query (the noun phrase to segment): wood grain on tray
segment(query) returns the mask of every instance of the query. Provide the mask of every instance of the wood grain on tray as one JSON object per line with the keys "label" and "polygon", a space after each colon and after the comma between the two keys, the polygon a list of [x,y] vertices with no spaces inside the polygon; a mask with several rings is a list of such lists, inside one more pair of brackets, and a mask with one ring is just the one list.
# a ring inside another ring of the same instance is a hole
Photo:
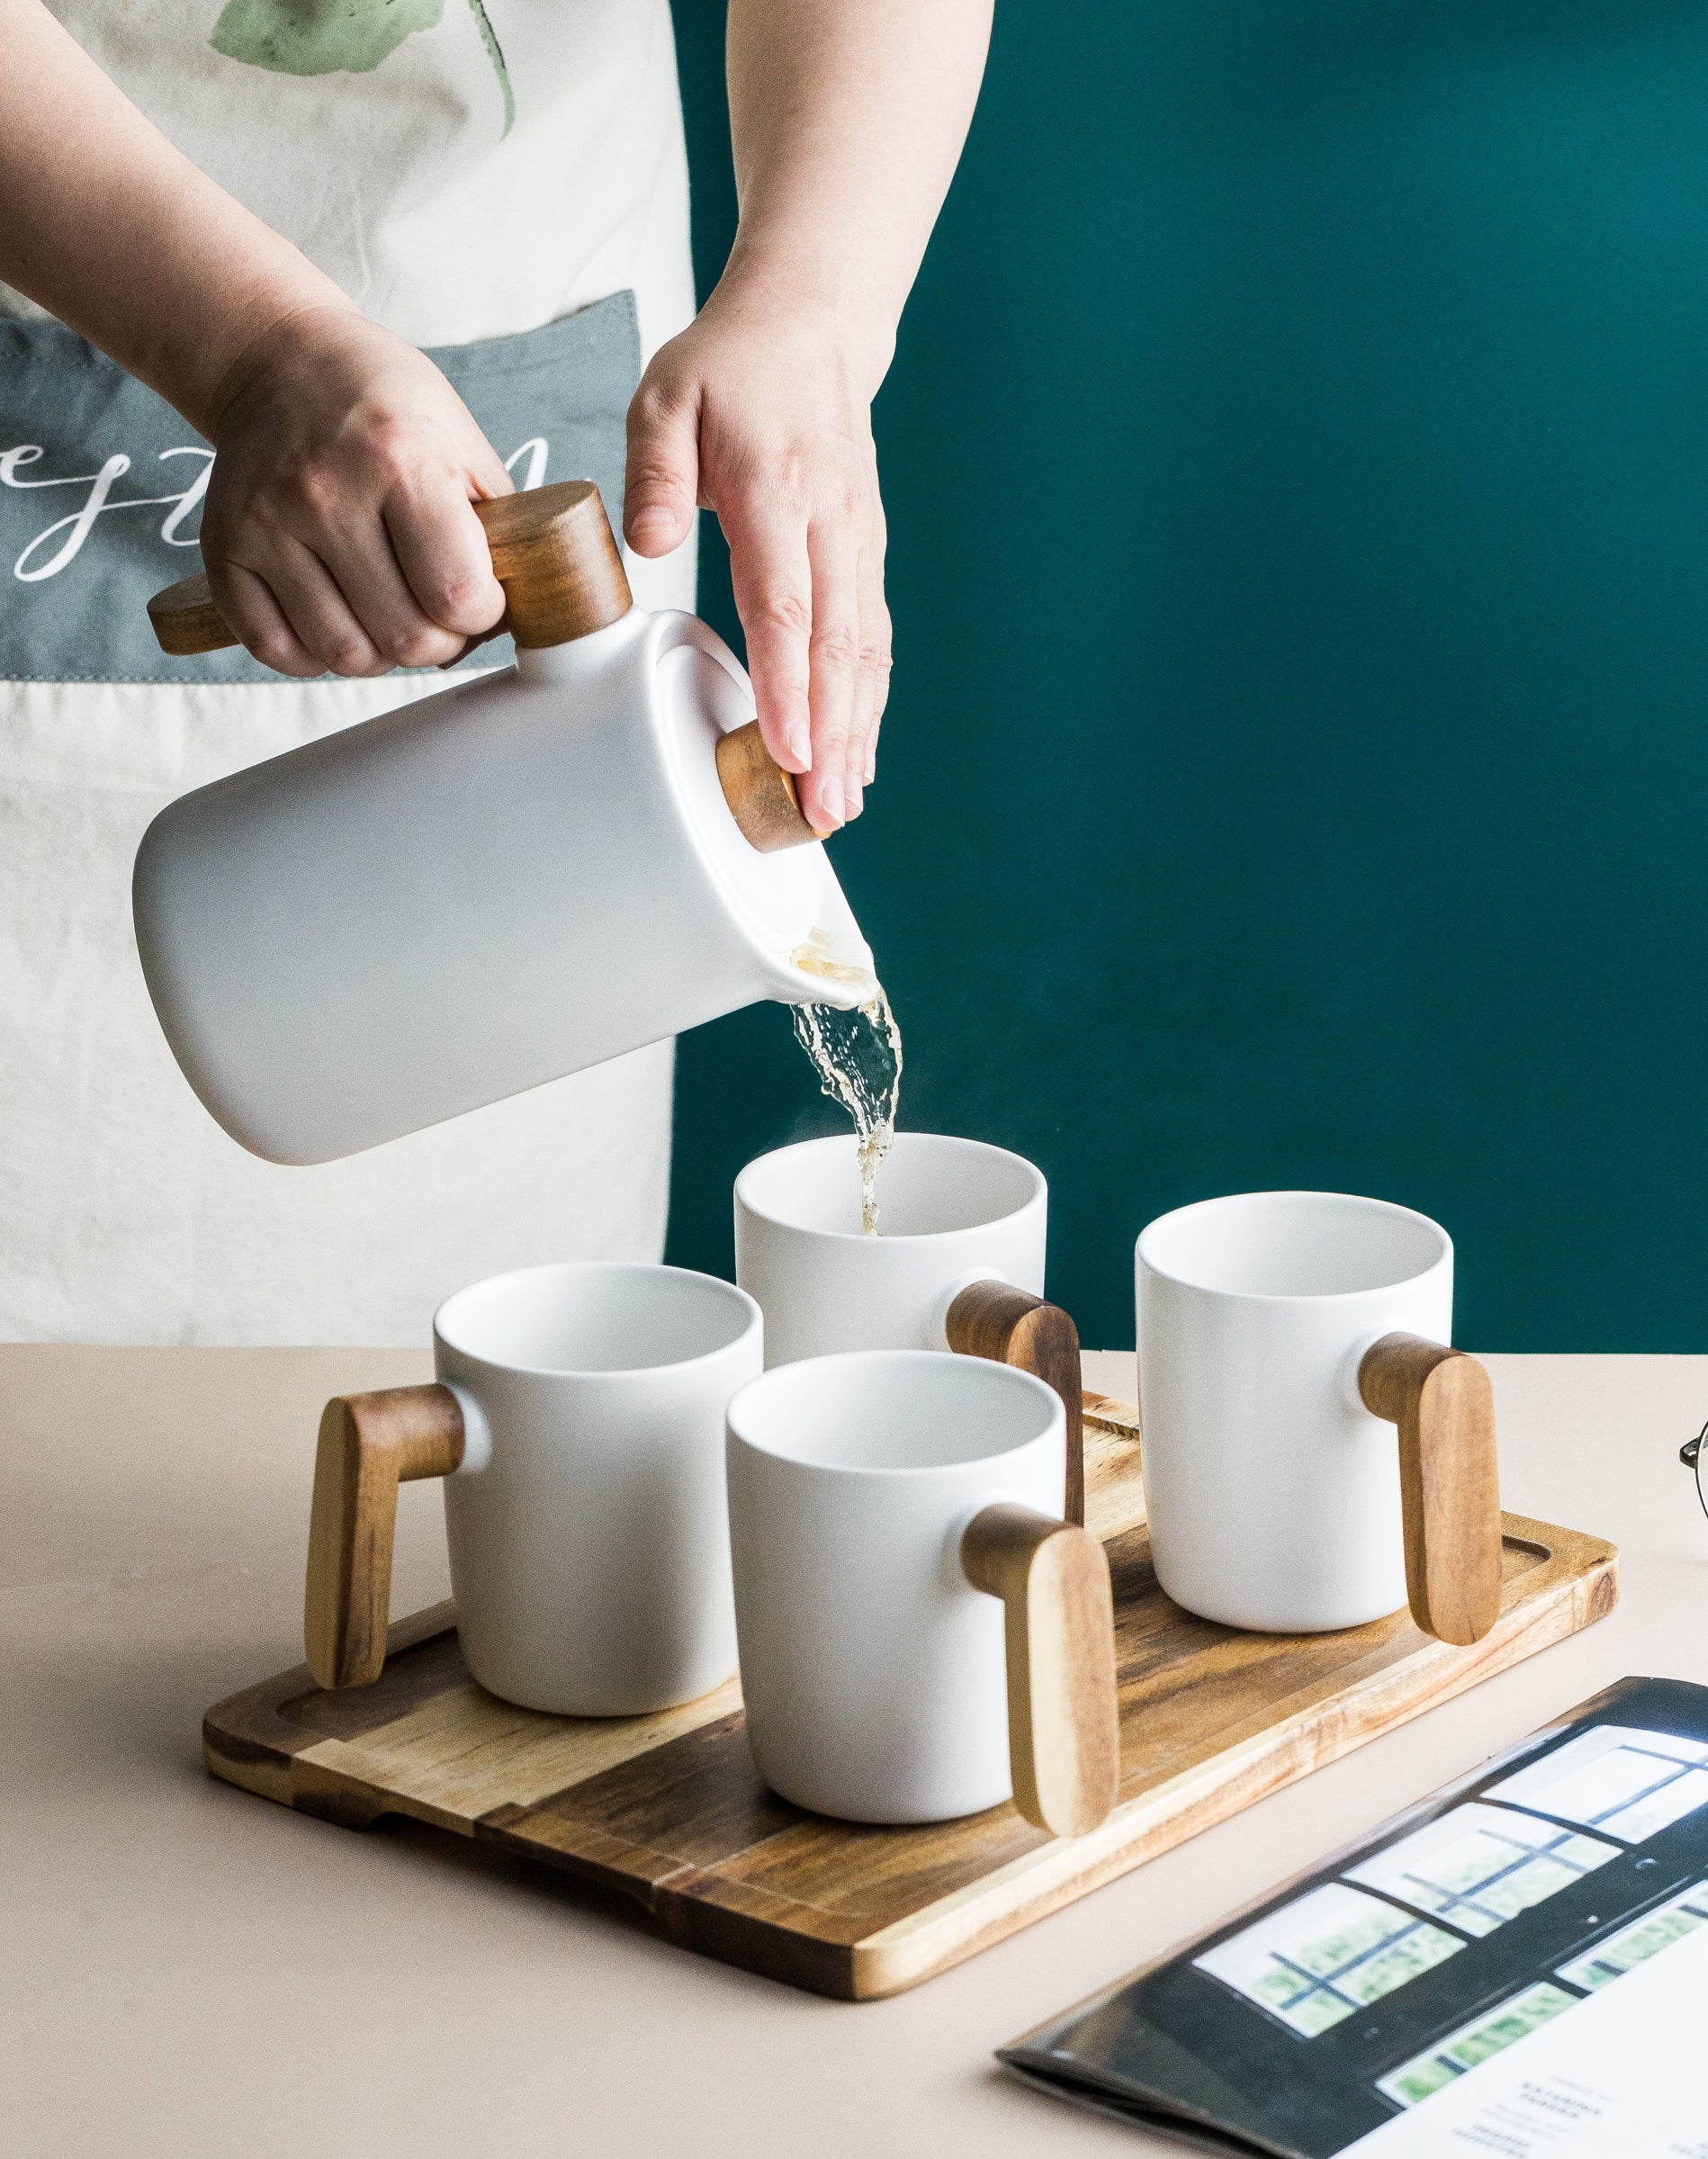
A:
{"label": "wood grain on tray", "polygon": [[1050,1838],[1007,1804],[957,1822],[908,1830],[859,1827],[807,1814],[769,1794],[751,1768],[735,1679],[697,1701],[641,1719],[571,1721],[508,1705],[475,1687],[463,1664],[448,1603],[393,1626],[385,1670],[371,1686],[328,1693],[301,1667],[232,1697],[208,1713],[203,1753],[213,1773],[263,1795],[351,1828],[402,1813],[630,1895],[670,1941],[826,1995],[858,2000],[896,1993],[962,1960],[1378,1735],[1604,1616],[1617,1600],[1617,1553],[1606,1542],[1515,1516],[1503,1516],[1501,1615],[1489,1634],[1461,1649],[1423,1635],[1405,1611],[1354,1631],[1299,1637],[1243,1633],[1188,1615],[1162,1595],[1150,1565],[1135,1410],[1096,1395],[1085,1400],[1086,1525],[1106,1543],[1113,1583],[1120,1717],[1119,1801],[1102,1826],[1083,1838]]}

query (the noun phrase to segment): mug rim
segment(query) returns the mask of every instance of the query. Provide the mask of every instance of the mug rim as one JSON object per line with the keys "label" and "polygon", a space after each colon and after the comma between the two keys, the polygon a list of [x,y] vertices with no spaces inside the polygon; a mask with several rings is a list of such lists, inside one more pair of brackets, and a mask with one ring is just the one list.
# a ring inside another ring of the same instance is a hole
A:
{"label": "mug rim", "polygon": [[[1135,1262],[1152,1276],[1199,1295],[1252,1304],[1326,1306],[1382,1295],[1417,1283],[1453,1260],[1454,1248],[1451,1236],[1442,1225],[1418,1210],[1372,1196],[1308,1188],[1291,1188],[1270,1192],[1248,1192],[1215,1195],[1170,1210],[1146,1225],[1135,1241]],[[1420,1225],[1438,1240],[1439,1249],[1427,1264],[1394,1280],[1348,1290],[1315,1292],[1252,1291],[1207,1282],[1158,1263],[1146,1246],[1154,1235],[1184,1217],[1213,1210],[1230,1210],[1251,1201],[1326,1200],[1343,1201],[1370,1213]]]}
{"label": "mug rim", "polygon": [[[736,1284],[703,1272],[652,1262],[590,1259],[549,1262],[501,1272],[460,1287],[443,1300],[434,1313],[431,1329],[434,1343],[487,1370],[535,1378],[572,1380],[580,1382],[622,1382],[677,1373],[733,1354],[763,1331],[763,1314],[755,1299]],[[445,1318],[463,1298],[526,1278],[555,1274],[586,1280],[594,1274],[669,1276],[710,1288],[723,1302],[733,1300],[745,1310],[746,1325],[728,1341],[692,1355],[642,1365],[604,1366],[540,1365],[497,1358],[447,1332]]]}
{"label": "mug rim", "polygon": [[[729,1440],[771,1462],[812,1475],[872,1480],[918,1480],[932,1477],[953,1477],[996,1465],[1049,1436],[1058,1417],[1065,1427],[1065,1411],[1060,1397],[1045,1381],[1015,1366],[930,1349],[843,1351],[777,1365],[748,1381],[731,1396],[724,1413]],[[954,1461],[886,1465],[805,1461],[737,1427],[737,1408],[755,1391],[790,1383],[790,1376],[833,1366],[942,1364],[950,1362],[996,1376],[997,1386],[1019,1385],[1053,1412],[1043,1429],[995,1452]]]}
{"label": "mug rim", "polygon": [[733,1192],[736,1204],[753,1219],[790,1236],[866,1246],[930,1246],[933,1241],[960,1238],[1019,1219],[1047,1198],[1047,1180],[1037,1165],[1012,1150],[964,1135],[906,1130],[894,1134],[894,1144],[925,1142],[934,1147],[971,1151],[1013,1164],[1028,1173],[1033,1188],[1022,1203],[964,1227],[867,1237],[861,1229],[823,1228],[798,1222],[756,1202],[745,1188],[751,1174],[786,1155],[828,1147],[857,1150],[858,1141],[853,1133],[824,1135],[787,1144],[752,1157],[735,1176]]}

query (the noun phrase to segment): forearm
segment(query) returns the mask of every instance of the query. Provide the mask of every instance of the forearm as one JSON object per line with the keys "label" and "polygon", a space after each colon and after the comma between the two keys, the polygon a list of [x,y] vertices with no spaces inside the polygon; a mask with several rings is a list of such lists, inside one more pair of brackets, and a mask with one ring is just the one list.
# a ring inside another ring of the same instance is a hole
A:
{"label": "forearm", "polygon": [[205,434],[211,431],[224,384],[256,338],[298,310],[350,306],[333,283],[187,160],[136,110],[38,0],[0,0],[0,276],[85,336],[164,397]]}
{"label": "forearm", "polygon": [[367,320],[330,279],[184,157],[130,103],[36,0],[0,0],[0,276],[67,322],[168,400],[215,445],[200,537],[213,597],[252,654],[287,675],[376,675],[392,664],[438,665],[496,621],[504,605],[472,499],[508,491],[510,478],[454,391],[425,356]]}
{"label": "forearm", "polygon": [[728,77],[741,226],[724,283],[728,288],[803,298],[837,311],[862,339],[870,394],[889,364],[897,322],[954,171],[976,100],[990,32],[991,0],[729,0]]}
{"label": "forearm", "polygon": [[971,121],[989,37],[991,0],[728,0],[728,80],[741,221],[720,284],[693,324],[654,356],[630,410],[625,533],[638,553],[666,554],[691,532],[696,503],[715,510],[730,547],[731,571],[764,742],[796,780],[808,821],[825,831],[860,812],[887,691],[891,626],[884,592],[885,525],[871,428],[871,401],[893,356],[895,329]]}

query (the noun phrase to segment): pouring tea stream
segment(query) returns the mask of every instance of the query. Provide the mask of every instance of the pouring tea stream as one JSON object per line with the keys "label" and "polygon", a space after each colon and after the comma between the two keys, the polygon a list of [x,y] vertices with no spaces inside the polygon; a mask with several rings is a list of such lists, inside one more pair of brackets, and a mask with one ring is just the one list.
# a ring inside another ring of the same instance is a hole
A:
{"label": "pouring tea stream", "polygon": [[[822,1093],[845,1109],[854,1124],[863,1234],[871,1237],[878,1233],[876,1173],[893,1147],[903,1059],[901,1033],[881,983],[866,1001],[847,1011],[822,1001],[792,1007],[793,1031],[818,1076]],[[810,942],[796,952],[796,960],[805,971],[847,984],[851,972],[827,949]]]}
{"label": "pouring tea stream", "polygon": [[[586,1067],[757,1001],[853,1010],[879,994],[870,952],[789,779],[760,742],[747,674],[722,640],[695,616],[636,608],[597,487],[571,481],[480,505],[517,661],[227,777],[168,805],[144,834],[132,882],[137,944],[157,1017],[186,1079],[224,1129],[254,1154],[290,1165],[331,1161]],[[185,655],[236,643],[199,577],[157,595],[148,611],[164,649]]]}

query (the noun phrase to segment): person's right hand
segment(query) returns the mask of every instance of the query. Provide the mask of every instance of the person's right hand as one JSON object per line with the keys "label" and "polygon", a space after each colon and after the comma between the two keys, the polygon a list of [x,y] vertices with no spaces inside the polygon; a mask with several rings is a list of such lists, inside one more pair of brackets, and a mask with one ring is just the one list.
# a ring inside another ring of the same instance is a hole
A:
{"label": "person's right hand", "polygon": [[510,475],[445,376],[418,351],[347,307],[308,307],[283,319],[248,346],[220,387],[209,435],[217,454],[205,499],[200,544],[214,601],[246,648],[266,666],[289,676],[379,676],[397,665],[442,665],[499,620],[505,603],[472,502],[512,492]]}

